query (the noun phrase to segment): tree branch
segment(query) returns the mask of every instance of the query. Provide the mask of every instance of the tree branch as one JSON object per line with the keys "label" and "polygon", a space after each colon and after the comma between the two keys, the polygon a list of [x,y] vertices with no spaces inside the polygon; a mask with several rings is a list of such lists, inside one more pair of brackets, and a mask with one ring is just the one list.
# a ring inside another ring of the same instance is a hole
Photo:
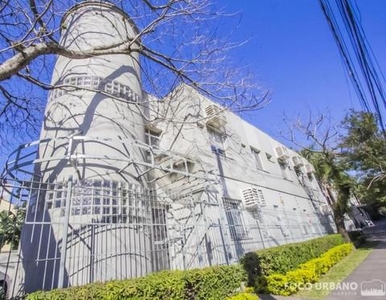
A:
{"label": "tree branch", "polygon": [[139,49],[130,49],[131,41],[128,42],[116,44],[101,48],[101,47],[81,51],[71,50],[63,47],[53,42],[35,44],[23,49],[18,53],[0,65],[0,81],[7,79],[14,75],[27,66],[34,59],[42,55],[54,54],[73,59],[81,59],[111,54],[129,54]]}

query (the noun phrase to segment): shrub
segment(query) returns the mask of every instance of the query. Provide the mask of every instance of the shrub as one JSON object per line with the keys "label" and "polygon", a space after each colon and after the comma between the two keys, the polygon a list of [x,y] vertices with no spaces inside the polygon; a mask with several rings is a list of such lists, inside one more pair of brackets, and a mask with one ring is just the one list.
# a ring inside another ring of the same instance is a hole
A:
{"label": "shrub", "polygon": [[330,260],[331,264],[334,265],[344,257],[348,255],[353,249],[354,248],[353,244],[348,243],[346,244],[340,245],[332,249],[321,256],[321,258],[323,258],[329,260]]}
{"label": "shrub", "polygon": [[46,299],[55,300],[78,299],[107,299],[111,300],[116,299],[130,299],[137,300],[141,299],[145,300],[156,299],[154,300],[169,299],[183,299],[185,291],[182,271],[165,271],[163,272],[155,273],[143,278],[139,278],[128,280],[116,280],[103,283],[95,283],[77,287],[73,287],[65,289],[59,289],[46,292],[37,292],[27,295],[27,300],[35,300]]}
{"label": "shrub", "polygon": [[240,265],[236,265],[232,266],[222,266],[193,270],[184,271],[185,291],[185,299],[196,299],[194,300],[203,299],[201,300],[211,299],[215,300],[219,299],[223,299],[232,294],[240,287],[241,282],[245,280],[245,274]]}
{"label": "shrub", "polygon": [[307,270],[311,270],[319,277],[324,274],[331,268],[332,264],[330,260],[331,259],[319,257],[311,260],[303,264],[299,265],[299,268],[302,269]]}
{"label": "shrub", "polygon": [[[303,264],[301,264],[297,270],[289,271],[285,274],[274,273],[264,277],[266,281],[265,286],[266,292],[278,295],[288,296],[296,292],[302,285],[315,282],[320,279],[320,275],[325,273],[334,265],[351,252],[354,248],[352,244],[342,244],[331,249],[320,256],[320,258],[313,259]],[[259,276],[259,281],[256,281],[256,289],[262,280]]]}
{"label": "shrub", "polygon": [[289,282],[288,278],[286,275],[278,274],[272,274],[266,277],[267,283],[267,290],[271,293],[277,295],[288,296],[297,291],[296,286],[294,285],[290,285]]}
{"label": "shrub", "polygon": [[259,275],[255,280],[254,289],[256,293],[266,293],[268,292],[267,283],[267,277],[263,275]]}
{"label": "shrub", "polygon": [[254,291],[254,288],[252,287],[245,287],[243,291],[245,293],[252,293],[253,295]]}
{"label": "shrub", "polygon": [[102,283],[96,283],[78,287],[74,287],[46,292],[37,292],[27,295],[27,300],[38,300],[49,299],[53,300],[80,299],[104,299],[113,300],[118,299],[145,300],[159,300],[163,299],[178,300],[184,299],[188,300],[193,299],[197,300],[204,299],[212,300],[223,299],[233,294],[240,287],[240,283],[246,278],[243,270],[240,265],[233,265],[231,266],[219,266],[202,269],[181,271],[166,271],[155,273],[145,277],[118,281],[119,280]]}
{"label": "shrub", "polygon": [[228,298],[225,300],[257,300],[259,299],[257,295],[255,294],[243,292]]}
{"label": "shrub", "polygon": [[279,274],[273,274],[266,276],[266,290],[265,292],[277,295],[288,296],[298,291],[299,287],[307,283],[311,283],[316,282],[319,278],[314,271],[310,270],[298,269],[299,270],[289,271],[285,275]]}
{"label": "shrub", "polygon": [[241,258],[241,261],[240,261],[244,268],[247,274],[247,285],[249,286],[253,286],[257,277],[262,274],[260,265],[259,261],[259,257],[257,253],[255,252],[250,252],[245,254],[245,256]]}
{"label": "shrub", "polygon": [[309,283],[313,283],[317,281],[320,278],[315,269],[298,269],[296,270],[290,271],[286,273],[287,278],[290,283],[301,284]]}
{"label": "shrub", "polygon": [[337,234],[334,234],[299,243],[288,244],[255,252],[248,253],[242,258],[241,262],[248,275],[248,280],[247,284],[250,286],[255,284],[256,278],[261,275],[266,276],[276,273],[280,274],[284,274],[289,271],[296,269],[299,265],[319,256],[328,250],[343,243],[343,239],[341,235]]}

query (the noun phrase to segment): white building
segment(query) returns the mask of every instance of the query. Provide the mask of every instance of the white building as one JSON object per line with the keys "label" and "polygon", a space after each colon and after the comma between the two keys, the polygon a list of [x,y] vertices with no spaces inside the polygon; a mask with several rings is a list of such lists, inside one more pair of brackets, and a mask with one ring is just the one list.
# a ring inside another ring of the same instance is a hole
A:
{"label": "white building", "polygon": [[[179,156],[180,160],[160,154],[156,155],[159,164],[172,164],[174,168],[200,177],[204,176],[207,180],[185,177],[157,169],[153,170],[151,180],[156,184],[158,193],[171,197],[171,208],[166,215],[178,210],[177,218],[167,217],[168,226],[193,223],[202,229],[196,232],[196,240],[191,242],[191,248],[198,249],[197,241],[206,240],[201,251],[186,251],[198,256],[190,255],[190,264],[183,267],[196,267],[215,263],[220,264],[238,260],[245,252],[291,242],[313,238],[333,231],[331,213],[314,175],[314,168],[308,161],[236,115],[199,94],[196,90],[183,85],[161,101],[150,101],[149,121],[146,127],[147,142],[155,148],[165,149]],[[179,249],[173,249],[176,259],[170,259],[171,267],[178,266],[182,258],[178,259]],[[178,202],[176,195],[192,199],[189,205]],[[169,238],[182,239],[181,234],[168,230]],[[210,257],[213,250],[217,253],[216,259]],[[220,230],[219,224],[225,224],[225,229]],[[225,243],[225,250],[220,247]],[[174,244],[169,249],[177,248]],[[221,241],[217,238],[222,234]],[[187,243],[181,243],[186,247]]]}
{"label": "white building", "polygon": [[[313,168],[306,160],[228,110],[218,106],[189,87],[182,85],[164,99],[158,100],[142,92],[137,54],[121,54],[72,60],[62,57],[58,58],[52,81],[55,87],[48,100],[40,140],[20,147],[11,155],[3,176],[15,184],[7,190],[19,189],[20,201],[28,201],[27,215],[22,235],[21,244],[13,270],[13,296],[22,292],[85,284],[91,282],[142,276],[162,269],[182,269],[234,263],[246,252],[282,244],[314,238],[334,231],[328,207],[313,174]],[[124,12],[110,4],[92,1],[79,4],[65,14],[61,44],[75,50],[111,42],[119,43],[121,38],[135,35],[137,30],[128,16]]]}

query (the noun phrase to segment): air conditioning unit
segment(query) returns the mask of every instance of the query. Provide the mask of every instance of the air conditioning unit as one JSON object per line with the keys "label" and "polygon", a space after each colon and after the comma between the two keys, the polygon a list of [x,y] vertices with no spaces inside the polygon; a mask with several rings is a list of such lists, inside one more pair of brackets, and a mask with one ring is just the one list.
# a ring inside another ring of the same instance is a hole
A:
{"label": "air conditioning unit", "polygon": [[282,146],[279,146],[275,148],[276,154],[277,154],[277,158],[282,161],[286,161],[289,157],[288,150],[286,147]]}
{"label": "air conditioning unit", "polygon": [[266,203],[263,195],[262,190],[261,190],[254,188],[250,188],[242,190],[242,196],[245,208],[248,210],[253,210],[259,208],[257,207],[262,207],[266,206]]}
{"label": "air conditioning unit", "polygon": [[315,171],[314,166],[308,163],[304,165],[304,168],[307,174],[314,173]]}
{"label": "air conditioning unit", "polygon": [[206,120],[206,124],[214,128],[218,129],[222,129],[226,123],[226,120],[221,108],[213,104],[206,107],[205,110],[206,115],[207,119]]}
{"label": "air conditioning unit", "polygon": [[295,167],[300,167],[304,166],[304,164],[303,160],[301,156],[293,156],[292,159],[293,163]]}

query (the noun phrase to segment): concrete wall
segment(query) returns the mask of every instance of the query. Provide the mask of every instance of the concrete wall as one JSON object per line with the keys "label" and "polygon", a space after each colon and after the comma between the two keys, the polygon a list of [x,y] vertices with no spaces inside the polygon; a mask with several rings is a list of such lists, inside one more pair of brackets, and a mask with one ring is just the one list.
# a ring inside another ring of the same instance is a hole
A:
{"label": "concrete wall", "polygon": [[[275,149],[282,144],[231,112],[225,110],[220,113],[226,120],[226,125],[218,131],[222,141],[213,137],[213,131],[208,124],[205,111],[206,106],[216,104],[188,87],[182,86],[156,105],[164,107],[159,114],[165,113],[165,120],[153,125],[163,132],[160,135],[160,147],[186,155],[196,161],[194,171],[205,168],[217,176],[218,183],[212,191],[203,193],[201,200],[205,202],[206,197],[215,195],[217,206],[206,208],[207,214],[213,218],[209,223],[206,217],[205,224],[220,222],[215,234],[212,227],[205,232],[213,234],[212,240],[221,239],[228,249],[217,249],[221,253],[213,262],[218,265],[227,261],[220,257],[227,257],[230,262],[235,261],[245,252],[286,243],[310,239],[333,231],[332,219],[320,209],[327,203],[313,174],[307,173],[304,167],[296,168],[291,158],[299,154],[287,148],[289,157],[286,164],[280,164]],[[265,200],[265,205],[258,208],[262,218],[258,220],[255,209],[246,209],[243,202],[242,191],[252,187],[259,189]],[[238,206],[241,221],[246,229],[245,234],[236,236],[229,219],[223,215],[229,205]],[[181,265],[180,259],[176,258],[170,263],[177,266]],[[223,149],[223,153],[214,153],[213,146]],[[256,163],[253,151],[258,152],[260,162]],[[192,239],[201,239],[205,234],[197,233]],[[198,257],[194,266],[202,264]],[[204,258],[208,251],[203,247]],[[172,206],[171,211],[179,209]],[[210,234],[205,237],[211,240]],[[308,163],[304,158],[304,163]]]}

